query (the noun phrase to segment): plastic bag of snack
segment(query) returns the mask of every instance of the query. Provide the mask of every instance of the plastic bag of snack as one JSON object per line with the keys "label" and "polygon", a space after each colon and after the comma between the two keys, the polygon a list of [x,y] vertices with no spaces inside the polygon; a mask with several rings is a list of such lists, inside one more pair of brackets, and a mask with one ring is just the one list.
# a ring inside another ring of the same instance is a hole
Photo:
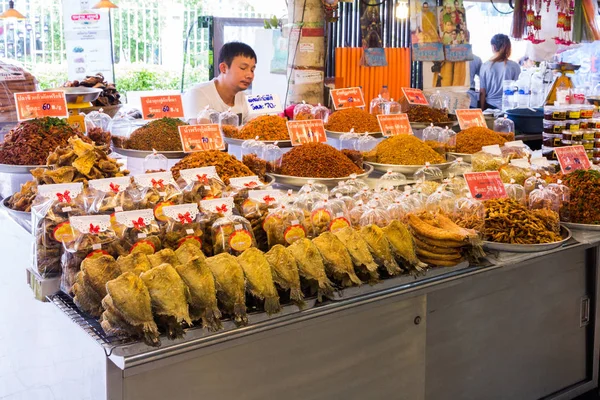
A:
{"label": "plastic bag of snack", "polygon": [[524,181],[523,185],[525,192],[526,196],[529,196],[532,191],[540,187],[546,187],[548,184],[545,180],[541,178],[541,174],[537,173],[535,175],[528,178]]}
{"label": "plastic bag of snack", "polygon": [[133,130],[133,119],[126,115],[116,115],[111,121],[108,128],[111,134],[112,143],[115,147],[120,148],[125,148],[126,141],[129,139],[131,134]]}
{"label": "plastic bag of snack", "polygon": [[206,200],[223,197],[222,196],[226,186],[217,173],[216,168],[213,166],[198,168],[180,170],[180,176],[183,181],[183,203],[198,203],[202,200]]}
{"label": "plastic bag of snack", "polygon": [[483,202],[473,199],[471,195],[468,194],[464,197],[460,197],[456,200],[454,212],[449,214],[454,222],[461,227],[468,229],[473,229],[479,232],[483,232],[485,221],[485,207]]}
{"label": "plastic bag of snack", "polygon": [[570,219],[569,210],[568,206],[570,201],[570,188],[562,183],[562,180],[558,179],[556,183],[549,184],[546,188],[549,191],[553,192],[558,197],[559,201],[559,214],[562,221],[568,222]]}
{"label": "plastic bag of snack", "polygon": [[129,253],[140,252],[147,254],[151,254],[162,249],[162,241],[160,237],[160,228],[155,218],[153,209],[140,209],[142,210],[125,211],[115,213],[113,219],[111,220],[113,229],[119,238],[119,242],[124,251]]}
{"label": "plastic bag of snack", "polygon": [[227,111],[220,113],[218,120],[219,126],[221,132],[224,137],[238,138],[238,131],[240,124],[240,117],[236,114],[231,111],[230,107]]}
{"label": "plastic bag of snack", "polygon": [[372,196],[372,192],[370,188],[363,188],[357,192],[352,198],[356,201],[362,201],[365,205],[369,200],[370,202]]}
{"label": "plastic bag of snack", "polygon": [[430,196],[432,194],[436,191],[440,184],[440,183],[436,181],[426,180],[427,181],[422,181],[415,185],[415,188],[419,194],[419,195],[424,196],[425,196],[425,200],[426,202],[426,197]]}
{"label": "plastic bag of snack", "polygon": [[446,147],[447,137],[444,133],[444,130],[431,124],[431,125],[423,130],[423,141],[439,154],[445,157],[446,153]]}
{"label": "plastic bag of snack", "polygon": [[295,105],[293,113],[293,120],[305,120],[314,119],[314,117],[312,113],[313,106],[309,104],[307,104],[303,99],[302,103],[299,103]]}
{"label": "plastic bag of snack", "polygon": [[328,196],[322,193],[310,191],[304,193],[297,196],[293,204],[297,207],[310,213],[313,209],[316,203],[317,203],[328,198]]}
{"label": "plastic bag of snack", "polygon": [[345,184],[351,186],[355,187],[359,190],[366,188],[370,188],[370,187],[366,181],[362,179],[358,178],[359,177],[355,174],[351,174],[349,179],[345,181]]}
{"label": "plastic bag of snack", "polygon": [[367,133],[360,135],[356,143],[356,145],[355,150],[356,150],[362,153],[368,152],[374,149],[379,143],[379,141],[372,136]]}
{"label": "plastic bag of snack", "polygon": [[321,183],[317,182],[313,180],[308,180],[307,184],[303,185],[298,192],[299,195],[310,192],[314,192],[322,194],[325,196],[329,196],[329,190],[327,186]]}
{"label": "plastic bag of snack", "polygon": [[212,109],[207,105],[198,115],[196,119],[196,124],[218,124],[219,122],[220,113],[216,110]]}
{"label": "plastic bag of snack", "polygon": [[347,196],[352,198],[355,194],[359,192],[359,190],[356,186],[352,186],[345,183],[347,182],[339,182],[337,186],[330,190],[330,197],[334,197],[338,194],[341,194],[343,196]]}
{"label": "plastic bag of snack", "polygon": [[385,112],[385,104],[386,100],[380,95],[378,95],[378,97],[373,98],[370,103],[370,114],[374,115],[378,115],[386,113]]}
{"label": "plastic bag of snack", "polygon": [[303,212],[297,207],[281,204],[275,208],[270,210],[265,218],[263,227],[267,235],[269,248],[279,244],[287,247],[298,240],[303,239],[309,236],[307,228],[310,228],[310,222],[305,220]]}
{"label": "plastic bag of snack", "polygon": [[226,252],[236,256],[240,255],[249,248],[257,246],[252,230],[251,223],[246,219],[240,216],[233,215],[232,213],[226,213],[224,217],[218,219],[213,225],[211,229],[212,233],[213,251],[215,255]]}
{"label": "plastic bag of snack", "polygon": [[248,194],[251,190],[265,188],[267,187],[260,180],[258,176],[252,176],[234,178],[230,178],[230,182],[223,193],[224,197],[233,197],[235,207],[239,208],[248,197]]}
{"label": "plastic bag of snack", "polygon": [[384,188],[391,189],[396,189],[403,186],[407,185],[407,179],[405,175],[399,172],[395,172],[391,169],[388,169],[386,173],[380,177],[377,183],[377,188],[384,189]]}
{"label": "plastic bag of snack", "polygon": [[531,157],[532,153],[531,149],[522,141],[520,140],[518,141],[507,142],[501,147],[501,151],[504,158],[508,160],[517,159],[528,159]]}
{"label": "plastic bag of snack", "polygon": [[204,254],[208,257],[214,255],[214,249],[212,233],[212,227],[216,221],[233,212],[234,208],[233,198],[229,197],[220,198],[200,201],[200,222],[207,228],[204,236],[202,245]]}
{"label": "plastic bag of snack", "polygon": [[117,240],[116,234],[112,228],[110,219],[110,215],[94,215],[90,216],[74,216],[69,218],[69,226],[71,230],[71,234],[74,239],[63,243],[64,251],[61,258],[61,267],[62,273],[60,287],[63,292],[72,296],[72,287],[76,280],[76,275],[80,270],[80,266],[84,259],[95,257],[102,255],[110,255],[116,258],[121,254],[114,245]]}
{"label": "plastic bag of snack", "polygon": [[201,251],[202,247],[202,243],[206,228],[203,224],[199,208],[197,203],[190,203],[163,207],[163,214],[168,218],[163,243],[163,247],[175,250],[186,242],[197,246]]}
{"label": "plastic bag of snack", "polygon": [[391,219],[394,220],[405,221],[408,214],[414,212],[413,203],[409,200],[410,196],[410,191],[396,198],[394,202],[387,207],[387,211]]}
{"label": "plastic bag of snack", "polygon": [[109,131],[109,127],[112,120],[109,115],[101,111],[92,111],[85,115],[84,121],[86,127],[86,131],[90,132],[89,131],[94,128],[99,128],[105,131]]}
{"label": "plastic bag of snack", "polygon": [[86,214],[80,197],[84,189],[82,183],[69,183],[71,184],[38,185],[38,193],[32,204],[32,232],[34,236],[33,257],[34,270],[43,278],[55,276],[61,274],[61,257],[63,249],[63,243],[68,243],[75,240],[69,220],[70,216]]}
{"label": "plastic bag of snack", "polygon": [[360,226],[360,219],[366,210],[366,208],[363,202],[359,200],[355,202],[355,206],[351,209],[350,209],[348,213],[350,220],[351,225],[356,228]]}
{"label": "plastic bag of snack", "polygon": [[111,214],[115,212],[128,211],[135,209],[136,205],[130,191],[128,191],[131,184],[131,177],[115,177],[109,178],[93,180],[88,181],[88,189],[95,192],[98,199],[94,204],[93,210],[88,209],[88,213]]}
{"label": "plastic bag of snack", "polygon": [[248,197],[238,209],[239,214],[245,218],[251,223],[252,229],[257,245],[258,249],[265,251],[269,249],[267,234],[264,229],[264,222],[270,210],[271,210],[286,202],[287,194],[277,190],[252,190],[248,192]]}
{"label": "plastic bag of snack", "polygon": [[314,107],[311,111],[312,115],[313,115],[313,119],[319,119],[323,120],[324,123],[327,123],[328,118],[331,112],[328,108],[318,103],[318,105]]}
{"label": "plastic bag of snack", "polygon": [[498,171],[501,166],[508,164],[501,154],[493,154],[484,151],[480,151],[472,155],[472,159],[471,163],[473,172]]}
{"label": "plastic bag of snack", "polygon": [[284,153],[282,149],[278,145],[278,141],[273,144],[266,144],[263,149],[263,159],[267,164],[267,171],[275,171],[281,169],[283,155]]}
{"label": "plastic bag of snack", "polygon": [[376,225],[381,228],[386,227],[391,222],[391,218],[387,210],[380,208],[376,201],[367,203],[366,209],[360,219],[359,224],[362,227],[372,225]]}
{"label": "plastic bag of snack", "polygon": [[513,178],[509,183],[504,185],[508,197],[518,202],[523,205],[527,205],[527,196],[524,187],[521,185],[516,183]]}
{"label": "plastic bag of snack", "polygon": [[163,154],[159,154],[156,150],[153,150],[153,153],[145,157],[143,163],[143,169],[145,173],[164,172],[169,170],[168,163],[168,159]]}
{"label": "plastic bag of snack", "polygon": [[140,199],[137,205],[141,208],[153,208],[155,213],[155,217],[159,222],[164,223],[167,219],[162,212],[162,207],[172,205],[181,204],[183,200],[183,195],[181,190],[170,172],[159,172],[134,176],[134,183],[139,190]]}
{"label": "plastic bag of snack", "polygon": [[436,192],[429,196],[425,204],[426,210],[433,214],[442,211],[444,214],[451,215],[455,212],[456,196],[452,192],[445,190],[445,186],[443,185],[436,190]]}
{"label": "plastic bag of snack", "polygon": [[258,140],[258,136],[254,139],[245,140],[241,146],[241,154],[243,159],[243,155],[244,156],[253,154],[259,158],[263,160],[264,148],[265,144]]}
{"label": "plastic bag of snack", "polygon": [[499,173],[503,183],[508,183],[512,180],[519,184],[524,184],[525,180],[532,176],[532,172],[529,168],[525,168],[512,164],[508,164],[501,167],[500,166]]}
{"label": "plastic bag of snack", "polygon": [[350,132],[344,133],[340,135],[338,148],[341,152],[341,150],[357,150],[358,142],[360,135],[354,132],[354,129],[351,129]]}
{"label": "plastic bag of snack", "polygon": [[310,220],[313,232],[313,237],[317,237],[322,233],[328,231],[334,233],[346,227],[351,226],[349,214],[346,209],[345,202],[333,200],[325,199],[315,204],[311,212]]}
{"label": "plastic bag of snack", "polygon": [[448,169],[448,176],[451,178],[457,176],[463,176],[465,173],[472,172],[472,168],[471,164],[465,162],[462,157],[457,157],[451,164]]}
{"label": "plastic bag of snack", "polygon": [[455,195],[460,197],[465,195],[470,192],[466,180],[461,176],[454,176],[443,181],[446,186],[446,190],[450,191]]}
{"label": "plastic bag of snack", "polygon": [[558,194],[540,185],[535,189],[530,192],[528,198],[528,205],[531,210],[542,209],[548,209],[553,211],[559,214],[560,206],[561,202]]}
{"label": "plastic bag of snack", "polygon": [[441,181],[443,178],[443,174],[440,168],[433,166],[428,162],[426,162],[425,166],[417,170],[414,174],[414,179],[419,182],[432,181]]}

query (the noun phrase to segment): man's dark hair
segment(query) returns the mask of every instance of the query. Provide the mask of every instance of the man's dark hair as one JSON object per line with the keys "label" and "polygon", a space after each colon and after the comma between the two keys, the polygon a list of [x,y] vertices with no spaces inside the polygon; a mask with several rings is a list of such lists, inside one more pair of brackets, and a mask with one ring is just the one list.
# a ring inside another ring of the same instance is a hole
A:
{"label": "man's dark hair", "polygon": [[257,62],[257,56],[253,49],[248,45],[244,43],[238,42],[231,42],[224,44],[220,50],[218,60],[218,64],[225,63],[230,68],[234,58],[238,56],[242,56],[252,58]]}

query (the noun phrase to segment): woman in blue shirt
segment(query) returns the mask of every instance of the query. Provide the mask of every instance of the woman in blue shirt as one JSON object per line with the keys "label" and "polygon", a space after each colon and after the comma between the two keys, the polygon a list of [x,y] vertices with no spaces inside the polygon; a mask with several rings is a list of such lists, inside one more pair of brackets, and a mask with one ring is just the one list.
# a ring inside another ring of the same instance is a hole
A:
{"label": "woman in blue shirt", "polygon": [[521,71],[520,67],[516,62],[509,60],[511,53],[511,43],[509,37],[503,34],[497,34],[492,37],[491,41],[492,49],[494,53],[493,57],[482,65],[480,72],[480,105],[481,109],[485,109],[489,108],[496,109],[502,109],[503,80],[517,80]]}

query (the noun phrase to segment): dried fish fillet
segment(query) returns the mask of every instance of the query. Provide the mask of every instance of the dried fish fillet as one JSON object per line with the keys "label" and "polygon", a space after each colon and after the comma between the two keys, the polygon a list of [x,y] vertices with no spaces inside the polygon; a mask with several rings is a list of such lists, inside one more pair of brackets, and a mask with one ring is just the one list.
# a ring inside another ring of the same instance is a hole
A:
{"label": "dried fish fillet", "polygon": [[361,285],[362,281],[356,276],[351,258],[343,243],[331,232],[324,232],[312,241],[319,250],[323,258],[327,273],[329,277],[341,282],[343,286],[347,287],[355,285]]}
{"label": "dried fish fillet", "polygon": [[162,264],[169,264],[173,266],[180,264],[180,262],[176,254],[173,250],[169,249],[164,249],[151,255],[148,255],[148,259],[153,267],[156,267]]}
{"label": "dried fish fillet", "polygon": [[226,313],[232,315],[236,324],[241,325],[246,325],[248,321],[246,313],[245,296],[246,285],[245,283],[244,272],[237,259],[233,256],[227,253],[220,253],[222,254],[207,258],[206,262],[212,272],[215,279],[218,299],[222,305]]}
{"label": "dried fish fillet", "polygon": [[378,265],[375,261],[370,251],[367,243],[356,230],[350,227],[347,227],[335,232],[334,235],[344,244],[350,255],[356,271],[369,276],[369,283],[377,283],[379,279],[379,275],[377,271]]}
{"label": "dried fish fillet", "polygon": [[291,252],[298,264],[300,276],[305,279],[314,287],[316,287],[317,297],[318,301],[322,301],[322,297],[332,297],[334,288],[332,283],[326,275],[323,259],[318,249],[311,240],[305,238],[295,242],[287,248]]}
{"label": "dried fish fillet", "polygon": [[275,284],[284,290],[290,290],[290,299],[301,308],[305,307],[304,296],[301,290],[300,277],[297,263],[293,255],[283,245],[274,245],[265,255],[270,265]]}
{"label": "dried fish fillet", "polygon": [[388,274],[392,276],[400,274],[402,272],[392,253],[391,246],[382,229],[375,225],[369,225],[361,228],[360,233],[361,237],[365,240],[376,262],[383,264],[386,269]]}
{"label": "dried fish fillet", "polygon": [[265,311],[269,314],[277,313],[281,310],[279,298],[273,279],[270,266],[268,261],[265,257],[263,252],[255,248],[249,248],[237,257],[238,261],[242,268],[247,281],[247,288],[250,293],[259,299],[264,300],[264,305]]}

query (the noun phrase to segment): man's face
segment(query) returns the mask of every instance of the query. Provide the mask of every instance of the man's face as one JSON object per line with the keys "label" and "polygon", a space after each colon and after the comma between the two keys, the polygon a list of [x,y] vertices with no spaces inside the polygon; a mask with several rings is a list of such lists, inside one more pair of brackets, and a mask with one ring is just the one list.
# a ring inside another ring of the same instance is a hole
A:
{"label": "man's face", "polygon": [[243,91],[249,88],[253,81],[254,77],[254,73],[256,66],[256,61],[254,58],[250,58],[243,56],[235,56],[229,68],[224,62],[220,66],[221,72],[225,77],[225,81],[229,85],[236,88],[239,91]]}

